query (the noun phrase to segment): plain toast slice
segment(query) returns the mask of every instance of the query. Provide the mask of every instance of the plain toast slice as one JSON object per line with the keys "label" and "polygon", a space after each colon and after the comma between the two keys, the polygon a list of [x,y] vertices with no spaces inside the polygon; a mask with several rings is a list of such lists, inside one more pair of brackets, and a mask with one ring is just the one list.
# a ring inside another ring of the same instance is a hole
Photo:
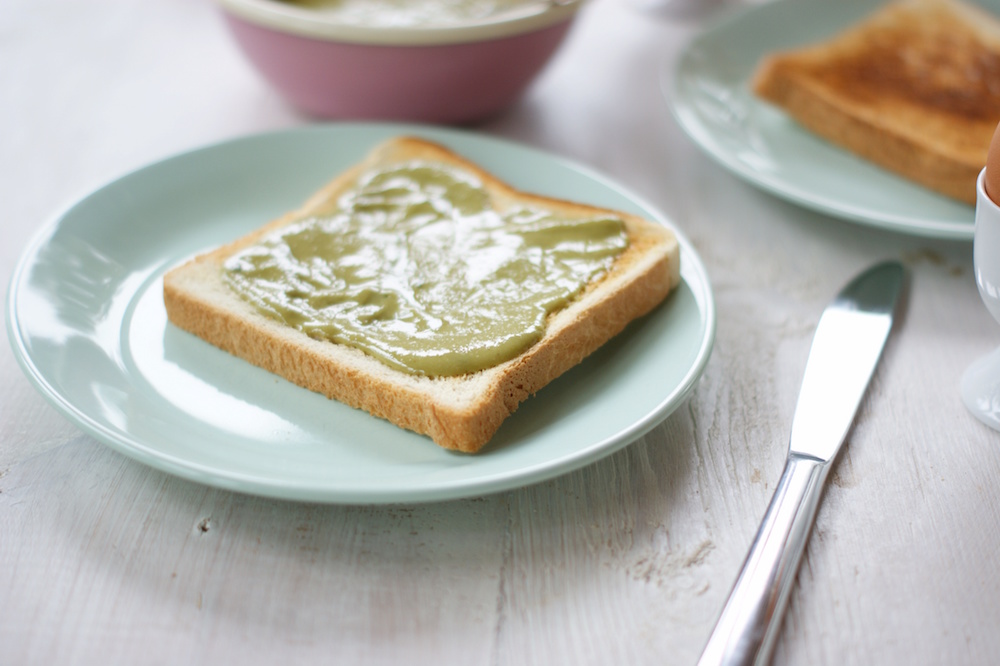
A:
{"label": "plain toast slice", "polygon": [[810,131],[886,169],[950,197],[975,204],[975,179],[985,164],[989,144],[1000,117],[1000,20],[983,10],[954,0],[902,0],[889,4],[825,42],[764,57],[750,82],[754,93],[776,105]]}
{"label": "plain toast slice", "polygon": [[[680,281],[677,238],[664,226],[632,215],[516,191],[479,167],[442,146],[414,137],[400,137],[380,144],[362,162],[341,174],[298,209],[227,245],[201,255],[169,271],[164,278],[164,302],[171,323],[232,354],[306,388],[427,436],[442,447],[469,452],[478,451],[521,402],[576,364],[625,328],[627,324],[654,309]],[[565,307],[549,315],[542,339],[517,357],[484,370],[459,376],[429,377],[398,370],[353,347],[314,338],[258,311],[223,282],[223,265],[226,259],[276,230],[304,218],[333,210],[340,196],[371,168],[416,160],[449,165],[477,175],[498,208],[524,204],[582,218],[612,213],[624,220],[628,243],[611,268]]]}

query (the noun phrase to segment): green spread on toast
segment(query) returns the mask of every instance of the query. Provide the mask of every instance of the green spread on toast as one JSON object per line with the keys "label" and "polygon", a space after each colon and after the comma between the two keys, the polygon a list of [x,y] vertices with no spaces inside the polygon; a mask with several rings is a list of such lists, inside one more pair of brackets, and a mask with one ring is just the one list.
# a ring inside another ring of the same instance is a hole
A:
{"label": "green spread on toast", "polygon": [[340,199],[332,214],[299,220],[230,258],[224,265],[224,279],[236,292],[263,313],[317,338],[357,347],[398,370],[429,376],[455,376],[495,366],[520,354],[542,337],[548,315],[566,305],[609,268],[628,243],[622,219],[611,217],[573,219],[545,210],[523,206],[497,211],[487,190],[473,174],[440,163],[414,162],[370,172]]}

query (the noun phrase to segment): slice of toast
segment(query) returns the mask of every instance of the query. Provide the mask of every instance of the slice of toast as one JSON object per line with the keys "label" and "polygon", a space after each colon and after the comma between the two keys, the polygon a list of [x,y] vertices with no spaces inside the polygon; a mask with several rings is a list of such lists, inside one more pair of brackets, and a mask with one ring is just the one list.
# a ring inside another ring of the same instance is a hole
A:
{"label": "slice of toast", "polygon": [[753,92],[776,105],[810,131],[886,169],[959,201],[975,204],[975,179],[985,164],[989,144],[1000,117],[1000,19],[978,8],[952,0],[900,0],[884,7],[825,42],[764,57],[751,80]]}
{"label": "slice of toast", "polygon": [[[623,330],[628,323],[654,309],[680,281],[678,241],[664,226],[630,215],[516,191],[472,163],[441,146],[416,138],[402,136],[379,145],[360,163],[341,174],[298,209],[225,246],[199,256],[169,271],[164,278],[164,300],[170,322],[222,349],[302,386],[427,436],[442,447],[468,452],[478,451],[519,404]],[[473,175],[482,183],[497,209],[519,204],[554,211],[565,218],[585,218],[613,214],[623,220],[628,243],[611,267],[564,307],[549,314],[540,340],[514,358],[485,369],[463,375],[432,377],[397,369],[354,347],[312,337],[263,313],[231,289],[224,279],[223,263],[231,256],[281,228],[307,217],[333,212],[341,195],[352,190],[360,178],[373,168],[417,161],[447,165]]]}

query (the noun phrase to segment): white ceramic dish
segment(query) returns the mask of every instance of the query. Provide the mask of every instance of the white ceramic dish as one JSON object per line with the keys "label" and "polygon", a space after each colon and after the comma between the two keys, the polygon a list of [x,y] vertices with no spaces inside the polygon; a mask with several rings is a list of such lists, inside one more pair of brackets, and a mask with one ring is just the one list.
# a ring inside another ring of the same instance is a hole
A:
{"label": "white ceramic dish", "polygon": [[[987,309],[996,321],[1000,324],[1000,207],[987,194],[985,184],[986,169],[984,168],[977,180],[976,228],[974,242],[974,260],[976,283],[981,298]],[[975,417],[995,430],[1000,430],[1000,348],[970,365],[963,374],[960,385],[960,393],[966,406]]]}
{"label": "white ceramic dish", "polygon": [[[798,204],[837,217],[898,232],[943,239],[972,240],[974,230],[974,208],[922,188],[862,160],[810,134],[778,110],[754,98],[747,85],[759,59],[768,52],[822,40],[862,18],[882,4],[877,0],[777,0],[730,13],[701,32],[684,50],[675,67],[664,69],[663,78],[664,93],[679,124],[705,152],[738,176],[771,193]],[[1000,14],[1000,2],[993,0],[981,4]]]}
{"label": "white ceramic dish", "polygon": [[686,398],[706,365],[714,342],[715,306],[703,265],[682,235],[682,285],[662,306],[519,408],[479,456],[450,453],[417,435],[294,386],[218,350],[168,324],[160,295],[162,272],[188,256],[232,239],[297,205],[337,173],[363,156],[377,141],[398,134],[417,134],[450,146],[521,188],[663,218],[623,189],[581,167],[523,146],[469,133],[408,125],[338,124],[249,137],[182,154],[135,171],[93,192],[56,217],[27,248],[11,280],[7,308],[8,334],[23,370],[47,399],[88,434],[136,460],[187,479],[237,491],[298,500],[347,503],[422,502],[480,495],[533,483],[576,469],[619,449],[654,427]]}

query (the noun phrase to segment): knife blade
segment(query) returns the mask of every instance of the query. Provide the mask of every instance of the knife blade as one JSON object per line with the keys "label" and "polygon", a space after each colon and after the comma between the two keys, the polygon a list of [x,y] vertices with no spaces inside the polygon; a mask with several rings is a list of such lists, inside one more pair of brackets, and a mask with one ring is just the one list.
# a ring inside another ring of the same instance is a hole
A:
{"label": "knife blade", "polygon": [[793,419],[785,468],[736,582],[702,654],[699,666],[769,663],[783,612],[815,517],[825,478],[852,424],[892,327],[895,309],[906,278],[904,267],[898,262],[883,262],[870,268],[851,280],[825,309],[814,334]]}

